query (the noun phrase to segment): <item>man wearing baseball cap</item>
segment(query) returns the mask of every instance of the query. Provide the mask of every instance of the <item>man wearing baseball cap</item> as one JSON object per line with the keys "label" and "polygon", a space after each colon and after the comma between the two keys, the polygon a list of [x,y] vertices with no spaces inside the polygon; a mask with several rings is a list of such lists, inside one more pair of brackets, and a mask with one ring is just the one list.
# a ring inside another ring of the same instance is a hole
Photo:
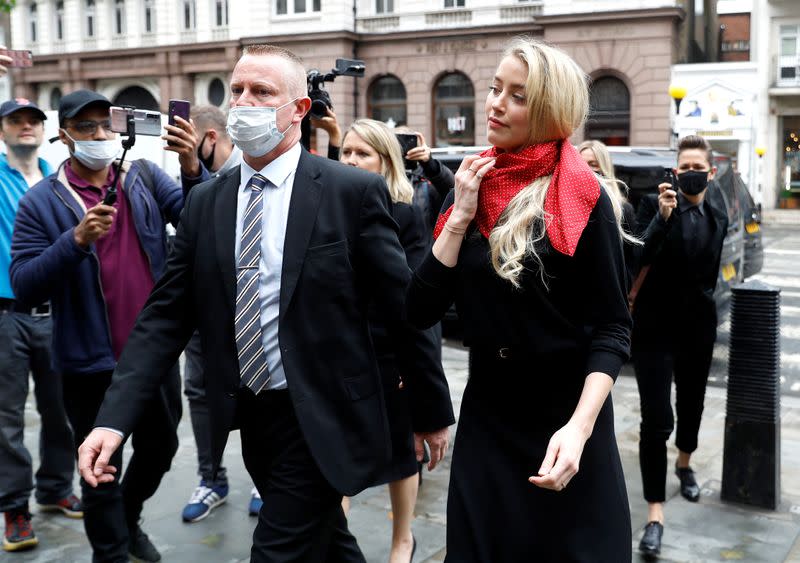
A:
{"label": "man wearing baseball cap", "polygon": [[19,301],[12,290],[9,274],[12,232],[19,201],[29,188],[51,173],[48,163],[36,155],[43,139],[45,114],[33,103],[21,97],[0,104],[0,137],[6,145],[7,153],[0,154],[0,351],[0,416],[0,509],[5,515],[4,551],[16,551],[34,547],[39,543],[32,528],[28,502],[34,483],[31,456],[24,444],[25,404],[29,389],[29,371],[33,378],[36,403],[41,418],[40,437],[40,466],[35,479],[36,499],[41,508],[59,511],[70,517],[79,518],[83,515],[81,501],[73,494],[74,460],[73,437],[63,405],[61,376],[51,368],[51,322],[48,303]]}
{"label": "man wearing baseball cap", "polygon": [[[136,319],[166,264],[165,220],[177,225],[184,202],[184,190],[155,164],[142,159],[124,163],[116,183],[117,158],[123,153],[119,137],[110,129],[110,101],[96,91],[78,90],[62,97],[59,106],[59,138],[69,149],[70,157],[58,170],[35,185],[20,201],[12,243],[11,281],[16,293],[27,300],[49,299],[53,308],[53,362],[62,375],[66,411],[78,445],[94,426],[94,420],[118,359]],[[181,414],[180,382],[177,364],[163,376],[149,404],[147,416],[141,418],[131,436],[134,449],[122,480],[94,489],[83,481],[84,523],[95,562],[127,562],[130,554],[141,561],[159,561],[161,556],[138,524],[144,501],[154,494],[178,447],[177,427]],[[165,149],[177,151],[184,175],[195,164],[200,171],[191,124],[183,121],[184,128],[170,128],[164,138],[173,142]],[[199,176],[183,178],[186,191],[204,178]],[[108,197],[112,184],[117,191],[113,201]]]}

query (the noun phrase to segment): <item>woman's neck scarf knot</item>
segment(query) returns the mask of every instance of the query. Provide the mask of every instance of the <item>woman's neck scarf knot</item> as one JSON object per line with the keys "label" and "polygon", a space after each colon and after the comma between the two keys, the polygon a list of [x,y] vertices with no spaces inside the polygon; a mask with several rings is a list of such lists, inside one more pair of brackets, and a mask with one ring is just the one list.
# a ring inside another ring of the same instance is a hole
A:
{"label": "woman's neck scarf knot", "polygon": [[[516,153],[504,152],[493,146],[478,156],[496,158],[495,166],[482,178],[478,196],[478,206],[475,218],[478,229],[487,239],[500,216],[514,197],[537,178],[552,174],[544,205],[547,236],[553,248],[565,255],[573,256],[582,233],[588,222],[589,217],[600,195],[599,180],[567,139],[531,145]],[[434,230],[434,238],[438,238],[452,210],[452,205],[439,218]]]}

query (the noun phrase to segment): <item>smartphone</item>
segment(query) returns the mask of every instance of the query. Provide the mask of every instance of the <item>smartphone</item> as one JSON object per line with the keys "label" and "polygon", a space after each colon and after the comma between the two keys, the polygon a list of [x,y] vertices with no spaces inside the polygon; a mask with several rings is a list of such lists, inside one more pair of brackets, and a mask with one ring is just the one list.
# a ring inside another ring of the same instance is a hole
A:
{"label": "smartphone", "polygon": [[396,136],[401,147],[401,151],[404,158],[404,166],[406,170],[413,170],[417,164],[416,162],[405,159],[405,155],[412,149],[416,147],[418,143],[418,139],[416,134],[406,134],[398,133]]}
{"label": "smartphone", "polygon": [[13,61],[5,66],[22,68],[31,67],[33,63],[32,51],[28,50],[0,49],[0,54],[11,58]]}
{"label": "smartphone", "polygon": [[121,107],[111,106],[110,111],[111,127],[112,131],[123,134],[127,133],[127,123],[128,115],[133,115],[134,123],[135,134],[139,135],[158,136],[162,135],[161,118],[161,113],[156,111],[135,109],[136,108]]}
{"label": "smartphone", "polygon": [[671,189],[677,193],[678,191],[678,181],[673,169],[669,167],[664,167],[665,175],[665,182],[671,183]]}
{"label": "smartphone", "polygon": [[[188,122],[190,118],[190,101],[182,100],[170,99],[168,106],[168,124],[176,127],[175,116],[178,116]],[[174,145],[174,143],[168,140],[168,145]]]}

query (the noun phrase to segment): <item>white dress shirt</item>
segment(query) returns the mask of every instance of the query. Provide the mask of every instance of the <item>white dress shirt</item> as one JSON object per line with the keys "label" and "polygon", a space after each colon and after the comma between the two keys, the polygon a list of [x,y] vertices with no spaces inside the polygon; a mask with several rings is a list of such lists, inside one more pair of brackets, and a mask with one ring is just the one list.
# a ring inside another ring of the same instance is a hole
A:
{"label": "white dress shirt", "polygon": [[237,202],[235,250],[236,264],[238,265],[240,242],[246,208],[250,198],[251,191],[248,186],[253,175],[259,173],[270,182],[263,191],[263,206],[261,248],[259,267],[259,293],[261,304],[260,318],[263,344],[268,368],[271,378],[266,390],[285,389],[287,386],[278,339],[279,309],[283,252],[288,214],[296,170],[301,153],[300,142],[257,172],[243,160],[240,167],[240,183]]}

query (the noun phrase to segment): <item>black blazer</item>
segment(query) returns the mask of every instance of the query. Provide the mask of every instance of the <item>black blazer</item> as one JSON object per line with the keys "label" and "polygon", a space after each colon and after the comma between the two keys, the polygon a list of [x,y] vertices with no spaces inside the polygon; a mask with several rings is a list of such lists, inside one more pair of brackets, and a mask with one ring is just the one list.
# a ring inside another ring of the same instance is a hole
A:
{"label": "black blazer", "polygon": [[[285,238],[280,294],[279,341],[288,387],[299,423],[311,452],[326,479],[340,492],[351,496],[366,486],[389,458],[390,442],[380,378],[368,326],[368,308],[371,302],[390,323],[404,317],[404,291],[410,276],[383,178],[303,151],[296,171]],[[165,275],[158,282],[136,324],[118,365],[95,424],[131,432],[147,401],[157,390],[160,375],[175,362],[196,327],[200,331],[215,465],[219,464],[229,431],[235,427],[239,375],[234,326],[236,284],[234,256],[236,211],[241,168],[236,168],[192,190],[187,199]]]}
{"label": "black blazer", "polygon": [[664,325],[666,321],[674,317],[681,303],[689,303],[698,308],[692,312],[703,319],[713,315],[713,323],[716,328],[716,313],[713,295],[718,278],[723,242],[727,232],[728,222],[727,213],[712,203],[708,193],[703,201],[704,212],[712,217],[712,232],[708,250],[710,259],[702,263],[700,269],[689,270],[681,227],[682,216],[674,210],[668,221],[664,222],[659,213],[657,196],[652,194],[640,200],[636,221],[639,233],[644,243],[641,249],[640,266],[651,266],[638,294],[634,308],[634,319],[636,327]]}

